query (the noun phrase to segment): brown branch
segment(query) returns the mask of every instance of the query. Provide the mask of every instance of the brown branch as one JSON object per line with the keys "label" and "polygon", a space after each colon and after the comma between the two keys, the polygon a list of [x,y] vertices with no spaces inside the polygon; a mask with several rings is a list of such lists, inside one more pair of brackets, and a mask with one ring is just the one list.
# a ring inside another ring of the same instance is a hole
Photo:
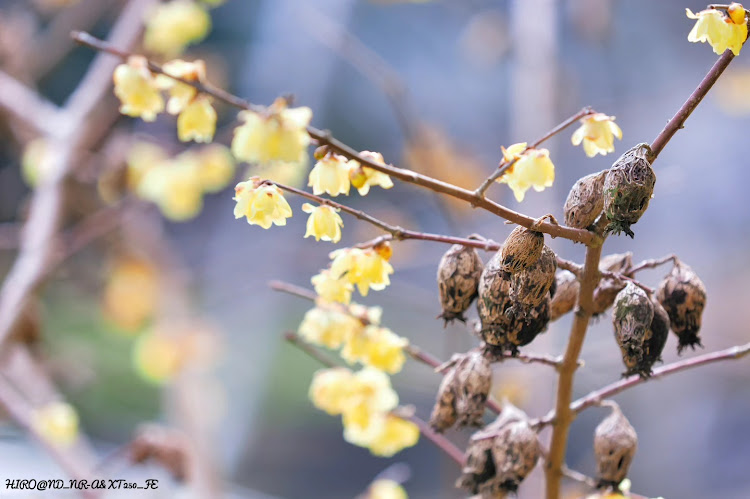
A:
{"label": "brown branch", "polygon": [[3,71],[0,71],[0,107],[9,113],[16,119],[30,127],[38,134],[47,134],[56,133],[61,123],[60,111],[58,107],[45,99],[22,83]]}
{"label": "brown branch", "polygon": [[[596,113],[591,107],[587,106],[582,109],[559,124],[533,143],[527,146],[525,150],[534,149],[538,148],[541,144],[555,135],[561,132],[574,123],[584,117]],[[485,192],[494,182],[505,174],[516,162],[517,158],[507,161],[504,160],[499,164],[498,169],[485,179],[483,182],[474,192],[477,196],[483,197]]]}
{"label": "brown branch", "polygon": [[[333,151],[346,157],[357,161],[362,165],[387,174],[402,181],[420,186],[467,202],[474,206],[484,209],[513,223],[556,237],[560,237],[588,245],[599,244],[601,238],[590,231],[568,227],[548,222],[540,222],[534,218],[524,215],[478,195],[474,192],[413,171],[374,161],[361,155],[356,150],[333,137],[330,132],[307,126],[307,133],[320,145],[326,145]],[[148,66],[152,72],[163,74],[192,87],[232,106],[257,112],[263,112],[264,108],[229,93],[212,85],[175,77],[165,73],[159,65],[149,61]],[[89,47],[110,54],[125,60],[132,54],[113,47],[112,45],[83,32],[74,32],[70,35],[79,43]]]}
{"label": "brown branch", "polygon": [[320,363],[329,368],[340,367],[338,363],[332,360],[318,349],[303,340],[300,336],[293,332],[288,331],[284,333],[284,339],[289,343],[301,350]]}
{"label": "brown branch", "polygon": [[671,254],[664,257],[657,259],[648,259],[643,261],[638,264],[627,270],[627,274],[632,275],[642,270],[647,269],[652,269],[662,265],[668,262],[673,262],[677,261],[677,257],[675,254]]}

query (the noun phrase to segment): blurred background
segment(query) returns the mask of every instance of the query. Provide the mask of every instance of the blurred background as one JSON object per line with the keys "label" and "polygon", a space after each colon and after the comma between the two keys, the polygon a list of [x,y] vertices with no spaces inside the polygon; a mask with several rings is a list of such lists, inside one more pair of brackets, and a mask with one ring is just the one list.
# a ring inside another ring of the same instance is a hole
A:
{"label": "blurred background", "polygon": [[[305,239],[301,200],[287,196],[296,214],[286,226],[264,230],[233,218],[232,187],[205,196],[199,214],[181,223],[164,219],[152,204],[132,200],[107,207],[110,175],[124,166],[135,141],[154,141],[173,156],[190,147],[177,141],[173,117],[164,115],[152,124],[119,115],[110,89],[101,100],[99,135],[66,184],[66,228],[102,209],[106,226],[54,270],[27,314],[32,356],[75,409],[88,441],[80,453],[99,460],[112,478],[162,478],[155,498],[189,493],[156,465],[128,465],[117,454],[142,421],[159,422],[186,430],[211,473],[205,489],[248,498],[352,498],[363,492],[376,476],[397,462],[411,475],[404,485],[411,498],[463,497],[453,486],[459,470],[427,440],[386,460],[343,441],[340,420],[315,409],[306,395],[313,372],[321,366],[283,340],[283,331],[295,330],[311,303],[269,290],[268,280],[279,279],[310,288],[309,278],[326,265],[334,245]],[[560,218],[568,190],[579,177],[604,169],[633,144],[652,141],[717,58],[707,45],[686,42],[692,23],[683,9],[701,10],[706,4],[692,0],[437,0],[433,1],[299,0],[230,0],[210,10],[212,32],[182,57],[206,59],[210,81],[258,104],[268,104],[284,93],[314,110],[313,124],[356,148],[382,152],[386,160],[472,189],[498,165],[501,146],[535,139],[585,105],[615,117],[624,134],[613,155],[590,159],[570,143],[571,129],[545,143],[556,166],[555,186],[540,193],[530,191],[520,206],[504,184],[490,187],[490,198],[535,217],[550,213]],[[605,253],[633,251],[635,261],[676,253],[699,274],[709,289],[702,336],[706,352],[748,342],[750,221],[746,186],[750,179],[745,143],[750,127],[750,64],[742,54],[655,162],[658,180],[650,209],[635,228],[636,238],[610,237]],[[639,448],[630,473],[634,491],[654,498],[750,498],[749,363],[739,361],[717,364],[646,383],[615,398],[639,434]],[[73,45],[66,33],[77,28],[105,38],[127,2],[112,0],[0,0],[0,69],[56,104],[64,104],[96,54]],[[407,240],[394,245],[392,285],[359,301],[384,307],[384,325],[442,359],[478,344],[460,323],[443,329],[435,280],[436,265],[447,246]],[[500,242],[512,228],[496,217],[398,182],[391,191],[375,190],[366,198],[353,196],[343,201],[392,223],[424,231],[463,236],[476,232]],[[21,160],[38,134],[10,113],[0,114],[0,276],[12,267],[31,189]],[[494,367],[493,395],[508,397],[532,416],[544,415],[554,403],[555,376],[548,367],[508,361]],[[0,423],[0,479],[67,477],[43,448],[6,416]],[[607,313],[588,332],[575,387],[576,398],[619,378],[623,368]],[[427,367],[410,361],[392,380],[403,404],[413,404],[419,417],[428,418],[440,378]],[[573,423],[566,463],[593,476],[592,430],[608,412],[593,407]],[[197,361],[181,370],[167,343],[144,346],[158,328],[184,331]],[[571,320],[566,316],[524,350],[559,355],[564,349]],[[378,235],[374,228],[344,215],[344,247]],[[219,105],[218,143],[230,143],[235,111]],[[539,467],[520,489],[520,498],[543,497],[542,473]],[[564,258],[582,261],[583,247],[548,238],[548,243]],[[652,287],[669,270],[667,266],[640,275]],[[58,396],[41,381],[28,398]],[[470,432],[450,430],[447,438],[464,447]],[[670,336],[663,361],[676,361],[676,338]],[[566,482],[567,497],[580,497],[586,490]],[[238,165],[238,178],[246,176],[246,165]],[[16,382],[25,361],[17,359]]]}

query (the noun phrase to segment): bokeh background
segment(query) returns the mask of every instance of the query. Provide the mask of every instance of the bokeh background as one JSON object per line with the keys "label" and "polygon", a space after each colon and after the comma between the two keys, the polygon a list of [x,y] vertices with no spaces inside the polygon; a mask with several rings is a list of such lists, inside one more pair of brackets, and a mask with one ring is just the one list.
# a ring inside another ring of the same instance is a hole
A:
{"label": "bokeh background", "polygon": [[[231,0],[211,12],[214,27],[209,37],[186,54],[207,59],[210,79],[261,105],[285,93],[314,110],[314,124],[359,149],[381,151],[387,160],[470,188],[478,184],[501,159],[500,146],[534,139],[585,105],[615,116],[624,133],[614,155],[589,159],[569,142],[572,129],[546,143],[556,167],[555,185],[541,193],[530,192],[520,206],[504,184],[490,188],[491,198],[536,217],[551,212],[560,218],[567,191],[577,178],[608,167],[620,153],[638,142],[651,142],[717,58],[707,45],[686,42],[691,25],[683,9],[701,10],[706,5],[696,0],[450,0],[419,2],[347,0]],[[187,294],[192,314],[216,332],[209,347],[221,352],[212,368],[182,379],[183,391],[143,380],[130,360],[137,334],[126,334],[107,319],[100,305],[120,239],[108,235],[67,260],[43,289],[37,314],[42,333],[37,352],[54,380],[79,412],[82,427],[100,456],[119,448],[142,420],[173,423],[176,410],[190,411],[202,433],[202,446],[227,495],[254,498],[351,498],[364,491],[374,477],[396,463],[410,475],[404,486],[412,498],[462,497],[452,486],[459,470],[426,439],[388,460],[343,442],[340,420],[315,409],[306,397],[311,375],[320,366],[283,340],[282,332],[295,329],[311,303],[269,290],[268,280],[279,279],[309,287],[309,278],[327,264],[331,244],[305,239],[299,199],[288,198],[295,212],[287,227],[264,230],[234,219],[231,188],[205,198],[201,215],[185,223],[155,222],[171,243],[169,257],[180,269],[179,288]],[[655,196],[633,239],[615,236],[606,242],[605,253],[632,251],[636,260],[676,253],[702,277],[709,292],[702,337],[706,352],[748,342],[750,222],[747,189],[750,179],[746,147],[750,122],[750,63],[742,53],[658,159]],[[639,448],[630,473],[634,491],[655,498],[750,498],[750,364],[739,361],[713,365],[644,384],[615,398],[639,434]],[[67,27],[105,36],[123,1],[85,0],[67,9],[35,11],[41,2],[2,0],[0,4],[0,66],[57,103],[64,102],[93,58],[92,51],[76,47],[55,64],[41,48],[59,16],[67,16]],[[445,245],[409,241],[394,244],[392,285],[360,301],[384,308],[384,324],[442,359],[478,343],[460,324],[442,328],[434,272]],[[399,183],[390,191],[375,189],[366,199],[353,196],[346,201],[392,223],[425,231],[465,236],[475,231],[500,242],[512,228],[493,216]],[[24,215],[29,192],[20,175],[20,155],[29,134],[17,133],[10,117],[0,115],[0,273],[5,273],[14,259],[15,222]],[[554,400],[555,378],[549,368],[510,361],[495,366],[494,395],[508,396],[533,416],[545,414]],[[9,420],[0,423],[0,479],[65,476],[40,446]],[[575,385],[576,397],[618,379],[623,369],[607,315],[590,328]],[[428,418],[440,378],[428,368],[410,361],[393,380],[403,403],[414,404],[418,415]],[[605,410],[593,408],[573,423],[567,464],[593,475],[592,435]],[[170,116],[151,124],[122,117],[111,126],[120,133],[155,138],[171,151],[181,151]],[[526,349],[531,352],[562,353],[571,321],[564,317]],[[159,468],[114,463],[112,474],[118,477],[163,477],[160,498],[182,493]],[[373,228],[346,216],[343,246],[378,235]],[[542,473],[538,468],[521,488],[520,498],[542,497]],[[561,256],[581,261],[584,249],[567,241],[547,241]],[[222,107],[218,140],[228,144],[235,114]],[[655,286],[666,268],[642,273],[644,282]],[[664,362],[677,360],[675,337],[669,338]],[[447,437],[462,446],[470,433],[453,430]],[[570,498],[584,492],[568,483]],[[140,240],[130,238],[127,246],[138,251]],[[111,94],[101,106],[117,107]]]}

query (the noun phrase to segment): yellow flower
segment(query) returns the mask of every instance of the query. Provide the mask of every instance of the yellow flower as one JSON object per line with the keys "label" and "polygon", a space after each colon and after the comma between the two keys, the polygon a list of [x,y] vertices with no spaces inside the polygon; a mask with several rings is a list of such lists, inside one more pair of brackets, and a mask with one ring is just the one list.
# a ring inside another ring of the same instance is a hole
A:
{"label": "yellow flower", "polygon": [[121,64],[116,67],[113,76],[115,94],[121,102],[120,112],[130,117],[140,117],[145,121],[154,121],[157,115],[164,110],[164,101],[160,92],[156,85],[154,77],[148,68],[146,59],[140,56],[130,56],[126,64]]}
{"label": "yellow flower", "polygon": [[327,193],[332,196],[336,196],[340,194],[348,195],[350,190],[350,179],[349,174],[350,168],[350,164],[345,157],[335,154],[328,154],[321,159],[317,161],[309,175],[308,186],[313,187],[313,193],[317,195]]}
{"label": "yellow flower", "polygon": [[140,183],[148,170],[164,162],[168,159],[167,153],[158,145],[154,143],[142,141],[137,141],[131,148],[127,156],[127,168],[126,181],[127,185],[131,190],[136,191]]}
{"label": "yellow flower", "polygon": [[315,372],[309,391],[309,397],[315,406],[331,415],[337,415],[342,414],[346,407],[350,396],[350,386],[353,380],[353,374],[348,368],[330,368]]}
{"label": "yellow flower", "polygon": [[190,102],[180,113],[177,121],[178,137],[180,141],[185,142],[192,140],[199,143],[204,142],[204,143],[211,142],[215,133],[217,116],[216,112],[211,104],[210,99],[205,96],[199,96]]}
{"label": "yellow flower", "polygon": [[516,159],[515,163],[503,176],[498,179],[499,182],[508,184],[514,193],[515,198],[519,202],[523,201],[526,191],[532,186],[538,193],[553,184],[555,175],[554,166],[549,157],[549,151],[545,149],[526,149],[526,142],[510,146],[507,150],[503,148],[503,155],[506,161]]}
{"label": "yellow flower", "polygon": [[386,412],[395,408],[398,404],[398,395],[393,389],[391,385],[390,377],[381,371],[373,368],[366,367],[355,373],[350,387],[351,391],[350,407],[365,406],[369,412]]}
{"label": "yellow flower", "polygon": [[305,237],[314,236],[316,240],[330,241],[336,243],[340,241],[341,237],[341,227],[343,227],[343,222],[341,218],[338,214],[339,209],[324,205],[314,206],[308,203],[303,203],[302,208],[303,212],[310,214],[307,221]]}
{"label": "yellow flower", "polygon": [[[170,96],[166,108],[168,113],[175,115],[180,113],[188,103],[192,101],[198,92],[195,88],[175,79],[165,75],[157,75],[156,79],[156,83],[158,87],[164,90],[169,90]],[[177,59],[165,63],[162,67],[163,71],[168,75],[184,79],[189,81],[204,82],[206,70],[204,61],[198,60],[191,62]]]}
{"label": "yellow flower", "polygon": [[173,221],[185,221],[193,218],[201,211],[203,204],[203,192],[199,172],[199,165],[195,154],[186,152],[172,159],[152,167],[144,174],[137,188],[138,195],[157,204],[164,216]]}
{"label": "yellow flower", "polygon": [[399,452],[405,448],[414,446],[418,442],[420,434],[420,430],[414,423],[392,415],[387,415],[382,432],[367,445],[374,455],[385,457],[390,457]]}
{"label": "yellow flower", "polygon": [[78,416],[74,408],[70,405],[64,402],[57,401],[49,403],[32,411],[31,418],[31,424],[34,430],[47,442],[53,445],[64,447],[72,444],[77,440],[79,421]]}
{"label": "yellow flower", "polygon": [[381,370],[390,374],[395,374],[401,370],[406,359],[404,349],[408,344],[408,340],[393,333],[390,329],[373,325],[369,325],[360,331],[354,330],[347,336],[345,345],[341,352],[341,357],[349,363],[360,362],[365,365]]}
{"label": "yellow flower", "polygon": [[226,146],[219,144],[212,144],[200,150],[198,160],[200,164],[199,171],[200,182],[204,191],[213,193],[222,190],[227,186],[234,176],[235,172],[235,164],[234,159],[229,150]]}
{"label": "yellow flower", "polygon": [[46,140],[40,137],[32,140],[25,146],[22,157],[21,171],[23,179],[27,185],[33,188],[43,182],[51,172],[52,163],[47,156],[47,152],[49,148]]}
{"label": "yellow flower", "polygon": [[170,380],[178,373],[183,364],[184,358],[184,353],[181,342],[175,337],[156,332],[150,332],[139,336],[134,345],[133,356],[133,364],[137,373],[151,383],[160,384]]}
{"label": "yellow flower", "polygon": [[318,274],[312,277],[311,281],[317,294],[324,300],[332,302],[337,302],[347,304],[350,302],[353,289],[353,285],[346,279],[342,277],[334,277],[329,269],[324,269]]}
{"label": "yellow flower", "polygon": [[310,343],[325,346],[331,349],[337,349],[343,344],[346,338],[357,335],[364,327],[362,323],[353,317],[349,315],[336,310],[330,310],[317,307],[308,311],[305,315],[298,329],[300,336]]}
{"label": "yellow flower", "polygon": [[408,495],[400,484],[394,480],[386,479],[376,479],[370,486],[368,490],[367,499],[408,499]]}
{"label": "yellow flower", "polygon": [[614,118],[601,113],[595,113],[581,119],[582,126],[577,129],[573,134],[571,140],[572,144],[576,146],[583,142],[583,147],[585,152],[588,157],[593,157],[597,154],[606,155],[607,153],[614,152],[614,137],[622,140],[622,132],[619,126],[614,122]]}
{"label": "yellow flower", "polygon": [[735,55],[739,55],[741,48],[747,37],[747,27],[744,9],[738,4],[731,4],[734,6],[729,15],[715,9],[707,9],[694,14],[690,9],[686,9],[687,18],[698,20],[687,37],[690,42],[708,42],[712,47],[715,53],[721,55],[729,48]]}
{"label": "yellow flower", "polygon": [[344,248],[335,251],[330,254],[332,260],[331,269],[333,275],[341,277],[345,276],[352,284],[356,284],[361,296],[367,296],[369,289],[381,290],[390,284],[389,275],[394,272],[393,268],[375,249]]}
{"label": "yellow flower", "polygon": [[247,217],[248,224],[259,225],[266,230],[273,224],[280,226],[286,225],[286,219],[292,216],[291,208],[283,196],[281,191],[276,185],[265,184],[257,177],[252,177],[247,181],[239,183],[235,188],[235,195],[234,199],[237,203],[234,209],[235,218]]}
{"label": "yellow flower", "polygon": [[104,315],[119,327],[127,331],[135,331],[142,327],[146,321],[152,317],[156,306],[159,294],[158,271],[149,263],[140,259],[128,258],[123,258],[115,261],[108,277],[103,299]]}
{"label": "yellow flower", "polygon": [[[360,195],[365,196],[369,191],[371,186],[379,186],[385,189],[389,189],[394,185],[390,177],[386,174],[368,167],[360,165],[359,162],[353,160],[349,162],[350,168],[349,174],[351,183],[358,191]],[[377,163],[385,163],[382,154],[369,151],[362,151],[360,155]]]}
{"label": "yellow flower", "polygon": [[381,307],[377,306],[369,307],[356,303],[352,303],[349,307],[349,314],[363,322],[373,325],[380,325],[383,311]]}
{"label": "yellow flower", "polygon": [[144,47],[152,52],[168,56],[176,55],[182,52],[186,46],[201,41],[207,35],[211,28],[211,18],[205,9],[191,0],[174,0],[162,3],[147,13],[145,21],[146,25],[144,36]]}
{"label": "yellow flower", "polygon": [[232,152],[238,160],[247,162],[264,164],[280,162],[301,164],[306,165],[308,161],[307,147],[311,141],[306,129],[312,117],[312,111],[309,107],[288,108],[285,99],[277,99],[264,115],[251,111],[242,111],[238,116],[245,123],[235,129],[232,144]]}

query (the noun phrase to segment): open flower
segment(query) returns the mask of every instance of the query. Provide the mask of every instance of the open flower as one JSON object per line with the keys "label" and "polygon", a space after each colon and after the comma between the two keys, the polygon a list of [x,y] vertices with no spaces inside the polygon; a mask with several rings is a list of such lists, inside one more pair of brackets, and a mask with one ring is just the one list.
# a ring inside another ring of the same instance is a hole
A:
{"label": "open flower", "polygon": [[555,177],[554,166],[549,157],[549,151],[545,149],[527,149],[527,143],[520,143],[511,145],[508,149],[502,148],[505,161],[516,160],[512,167],[497,181],[508,184],[514,193],[515,198],[519,202],[523,201],[526,191],[533,186],[535,191],[539,192],[552,185]]}
{"label": "open flower", "polygon": [[343,277],[334,276],[329,269],[324,269],[318,274],[312,277],[311,280],[316,293],[324,300],[331,302],[336,302],[346,304],[350,302],[353,289],[353,284]]}
{"label": "open flower", "polygon": [[346,342],[340,356],[349,363],[360,362],[365,365],[381,370],[390,374],[395,374],[401,370],[406,359],[404,349],[409,343],[407,339],[397,335],[387,328],[373,325],[369,325],[363,329],[355,330],[346,338]]}
{"label": "open flower", "polygon": [[712,47],[715,53],[721,55],[729,48],[735,55],[739,55],[741,48],[747,37],[747,26],[745,16],[745,10],[740,4],[734,3],[729,6],[728,14],[716,9],[707,9],[694,14],[690,9],[686,9],[687,18],[698,20],[688,35],[689,42],[708,42]]}
{"label": "open flower", "polygon": [[[360,195],[365,196],[369,191],[371,186],[379,186],[385,189],[390,189],[394,185],[390,177],[386,174],[368,167],[360,165],[359,162],[353,160],[349,162],[350,166],[349,174],[351,183],[358,191]],[[377,163],[385,163],[382,154],[369,151],[362,151],[360,155]]]}
{"label": "open flower", "polygon": [[385,258],[372,248],[365,249],[353,248],[343,248],[333,252],[329,255],[332,260],[331,269],[333,275],[343,277],[356,286],[362,296],[367,296],[369,289],[381,290],[390,284],[389,275],[394,272],[393,268]]}
{"label": "open flower", "polygon": [[573,134],[571,140],[572,144],[576,146],[582,143],[585,152],[588,157],[593,157],[597,154],[606,155],[607,153],[614,152],[614,137],[622,140],[622,132],[619,126],[614,122],[614,118],[601,113],[596,113],[587,116],[580,120],[582,124]]}
{"label": "open flower", "polygon": [[212,141],[216,127],[217,115],[208,97],[204,95],[201,95],[192,100],[188,105],[183,108],[178,117],[177,123],[178,137],[180,141],[185,142],[192,140],[199,143],[207,143]]}
{"label": "open flower", "polygon": [[54,445],[63,447],[71,445],[77,438],[79,421],[78,416],[74,408],[65,402],[55,401],[33,410],[31,414],[31,426],[38,435],[48,443]]}
{"label": "open flower", "polygon": [[346,409],[350,396],[350,388],[353,378],[353,373],[349,369],[341,367],[342,368],[331,368],[317,371],[314,375],[309,391],[309,397],[315,406],[331,415],[339,415]]}
{"label": "open flower", "polygon": [[172,56],[181,53],[188,45],[199,42],[207,35],[211,28],[211,18],[207,11],[193,0],[172,0],[156,5],[146,16],[146,24],[144,36],[144,46],[148,51],[168,56]]}
{"label": "open flower", "polygon": [[157,75],[156,80],[157,86],[163,90],[168,90],[170,97],[167,102],[167,112],[174,115],[179,114],[187,104],[191,102],[198,93],[197,89],[173,78],[171,76],[193,82],[204,82],[206,77],[206,70],[204,61],[200,60],[196,60],[192,62],[177,59],[165,63],[162,68],[166,75]]}
{"label": "open flower", "polygon": [[114,92],[121,103],[119,110],[123,114],[133,117],[139,117],[146,121],[154,121],[157,115],[164,110],[164,100],[156,84],[155,79],[149,70],[146,59],[140,56],[130,56],[126,64],[121,64],[116,67],[113,74],[114,86]]}
{"label": "open flower", "polygon": [[390,457],[404,449],[416,445],[419,439],[420,431],[415,423],[390,414],[385,416],[385,422],[382,430],[367,446],[373,455],[384,457]]}
{"label": "open flower", "polygon": [[360,321],[350,315],[340,311],[316,307],[306,313],[298,330],[300,336],[310,343],[324,346],[331,349],[337,349],[344,343],[346,339],[359,334],[364,327]]}
{"label": "open flower", "polygon": [[283,196],[281,190],[275,185],[263,183],[258,177],[252,177],[247,181],[237,184],[234,199],[237,203],[234,209],[235,218],[247,217],[248,224],[259,225],[267,230],[272,224],[280,226],[286,225],[286,219],[292,216],[291,208]]}
{"label": "open flower", "polygon": [[329,153],[319,160],[315,164],[309,175],[309,179],[308,186],[313,187],[313,193],[316,195],[327,193],[332,196],[336,196],[340,194],[348,195],[350,190],[350,180],[349,173],[351,166],[345,157],[333,153]]}
{"label": "open flower", "polygon": [[361,416],[389,411],[395,408],[398,403],[398,396],[391,386],[390,378],[384,373],[375,369],[365,368],[355,373],[346,368],[330,368],[317,371],[314,376],[309,392],[309,396],[316,407],[333,415],[356,412]]}
{"label": "open flower", "polygon": [[314,206],[306,202],[302,207],[303,212],[311,214],[307,221],[305,237],[313,236],[317,240],[329,241],[336,243],[340,241],[341,237],[341,227],[343,227],[343,222],[341,218],[338,214],[338,209],[325,205]]}

